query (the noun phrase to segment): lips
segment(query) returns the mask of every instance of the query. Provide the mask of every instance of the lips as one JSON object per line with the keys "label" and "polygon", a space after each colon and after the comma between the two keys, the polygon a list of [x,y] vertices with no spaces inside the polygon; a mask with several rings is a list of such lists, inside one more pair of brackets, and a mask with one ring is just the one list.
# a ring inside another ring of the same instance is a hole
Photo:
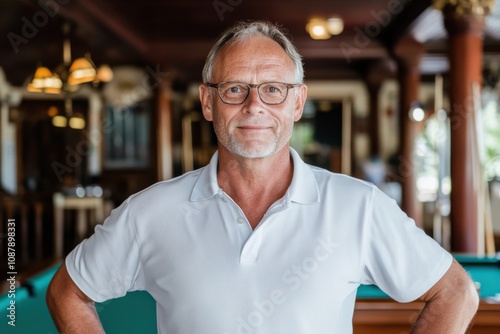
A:
{"label": "lips", "polygon": [[241,125],[237,127],[242,129],[249,130],[262,130],[270,128],[270,126],[254,125],[247,125],[241,126]]}
{"label": "lips", "polygon": [[253,129],[257,130],[264,129],[272,128],[274,126],[271,124],[269,125],[262,122],[257,122],[253,121],[255,122],[243,122],[236,125],[237,128],[248,129]]}

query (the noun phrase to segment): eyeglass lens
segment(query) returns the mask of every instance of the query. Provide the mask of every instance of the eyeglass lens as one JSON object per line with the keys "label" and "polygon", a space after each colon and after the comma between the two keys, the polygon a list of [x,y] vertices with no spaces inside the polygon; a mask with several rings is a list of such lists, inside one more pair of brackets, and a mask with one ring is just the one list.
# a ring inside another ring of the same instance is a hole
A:
{"label": "eyeglass lens", "polygon": [[[248,95],[251,88],[249,84],[238,82],[228,82],[226,83],[219,84],[218,91],[223,102],[231,104],[239,104],[244,102]],[[277,104],[281,103],[286,99],[288,91],[288,87],[286,84],[277,82],[270,82],[268,83],[263,83],[257,86],[259,96],[264,103],[271,104]]]}

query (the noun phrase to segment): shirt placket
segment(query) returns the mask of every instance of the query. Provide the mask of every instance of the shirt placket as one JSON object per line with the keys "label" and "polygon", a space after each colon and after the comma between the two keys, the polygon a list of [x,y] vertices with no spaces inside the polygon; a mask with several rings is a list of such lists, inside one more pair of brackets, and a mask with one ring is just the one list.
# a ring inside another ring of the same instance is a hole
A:
{"label": "shirt placket", "polygon": [[273,204],[266,213],[261,221],[253,231],[251,226],[240,207],[221,189],[220,194],[224,201],[231,204],[236,214],[236,225],[239,226],[238,230],[240,237],[241,247],[240,260],[240,264],[249,264],[254,263],[257,261],[262,243],[264,234],[269,224],[265,224],[273,215],[289,207],[287,196]]}

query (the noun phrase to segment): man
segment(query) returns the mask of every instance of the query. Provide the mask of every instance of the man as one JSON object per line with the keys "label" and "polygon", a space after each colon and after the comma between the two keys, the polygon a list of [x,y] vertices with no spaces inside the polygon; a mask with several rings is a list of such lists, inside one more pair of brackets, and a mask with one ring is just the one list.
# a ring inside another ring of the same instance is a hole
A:
{"label": "man", "polygon": [[396,300],[404,302],[419,298],[427,303],[414,327],[414,333],[464,333],[477,309],[478,296],[469,277],[449,254],[424,233],[386,196],[370,184],[306,165],[289,145],[294,122],[300,119],[306,96],[301,59],[295,48],[276,26],[260,22],[238,24],[222,35],[208,56],[199,90],[204,117],[212,122],[219,141],[218,150],[208,166],[174,179],[161,182],[127,199],[88,240],[84,241],[72,251],[50,284],[47,299],[52,315],[60,331],[70,333],[99,333],[102,329],[93,302],[122,296],[129,290],[147,290],[157,301],[157,324],[159,333],[207,334],[252,333],[309,333],[314,334],[351,333],[356,289],[361,284],[376,284]]}

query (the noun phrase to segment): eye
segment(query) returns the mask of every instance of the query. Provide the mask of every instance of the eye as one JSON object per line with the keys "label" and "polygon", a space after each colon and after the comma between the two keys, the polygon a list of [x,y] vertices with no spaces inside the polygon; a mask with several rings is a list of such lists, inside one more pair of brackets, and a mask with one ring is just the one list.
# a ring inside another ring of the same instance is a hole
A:
{"label": "eye", "polygon": [[281,84],[277,83],[267,83],[269,84],[265,84],[262,88],[262,91],[267,94],[281,94],[283,90],[283,88]]}
{"label": "eye", "polygon": [[221,87],[224,95],[231,95],[242,94],[246,93],[247,89],[246,85],[238,83],[227,83]]}
{"label": "eye", "polygon": [[237,86],[233,86],[229,88],[229,92],[232,93],[237,93],[241,91],[241,88]]}

